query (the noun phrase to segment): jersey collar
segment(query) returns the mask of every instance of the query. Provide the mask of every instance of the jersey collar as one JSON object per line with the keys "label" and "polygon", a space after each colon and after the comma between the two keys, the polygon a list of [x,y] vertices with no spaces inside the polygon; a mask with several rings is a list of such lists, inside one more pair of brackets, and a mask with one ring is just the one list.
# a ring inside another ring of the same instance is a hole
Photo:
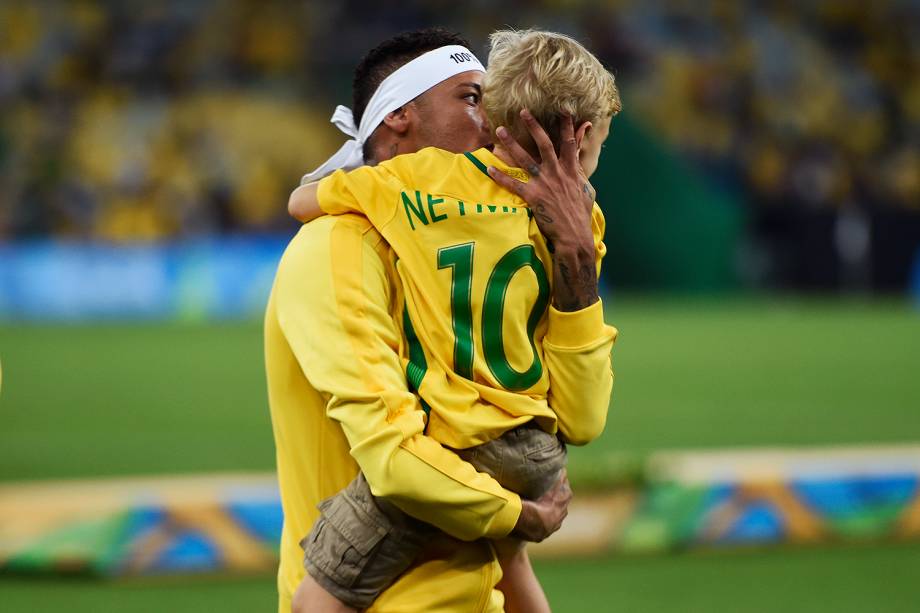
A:
{"label": "jersey collar", "polygon": [[515,179],[524,182],[529,181],[529,175],[522,169],[510,166],[505,163],[486,148],[482,148],[472,152],[467,152],[463,154],[477,169],[487,176],[489,176],[487,170],[488,166],[493,166]]}

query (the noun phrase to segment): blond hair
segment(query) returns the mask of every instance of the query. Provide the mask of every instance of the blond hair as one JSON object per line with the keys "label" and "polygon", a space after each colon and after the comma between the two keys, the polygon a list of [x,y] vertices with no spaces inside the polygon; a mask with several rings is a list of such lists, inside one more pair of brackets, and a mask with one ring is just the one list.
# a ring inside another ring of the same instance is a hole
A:
{"label": "blond hair", "polygon": [[487,72],[483,84],[483,106],[493,132],[493,140],[497,142],[494,131],[500,126],[505,126],[516,140],[532,153],[537,154],[534,142],[519,115],[522,109],[527,108],[544,128],[559,151],[561,115],[572,115],[576,128],[587,120],[594,123],[603,118],[611,117],[621,110],[621,103],[614,77],[587,49],[570,37],[557,33],[533,30],[518,31],[501,29],[490,36],[490,49]]}

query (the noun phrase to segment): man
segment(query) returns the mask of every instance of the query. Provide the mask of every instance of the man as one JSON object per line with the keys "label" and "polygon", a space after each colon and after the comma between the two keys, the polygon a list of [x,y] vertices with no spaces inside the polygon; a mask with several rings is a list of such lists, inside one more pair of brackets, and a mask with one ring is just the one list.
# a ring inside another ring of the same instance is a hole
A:
{"label": "man", "polygon": [[[399,305],[393,265],[387,247],[365,219],[347,216],[321,219],[302,228],[282,258],[266,317],[266,362],[285,523],[279,577],[280,611],[290,610],[291,594],[303,575],[298,540],[308,533],[318,514],[314,505],[344,487],[362,467],[375,494],[389,499],[405,511],[460,539],[500,538],[514,530],[520,537],[539,541],[560,525],[570,494],[564,481],[538,502],[524,501],[423,435],[424,414],[408,389],[398,356],[403,342],[393,319]],[[372,163],[431,144],[456,152],[478,148],[488,140],[479,104],[480,69],[453,73],[388,112],[349,148],[338,153],[353,159],[357,148],[366,162]],[[454,541],[433,543],[419,561],[374,603],[373,611],[500,611],[503,597],[494,588],[501,576],[490,544],[481,541],[458,544]],[[351,123],[361,122],[365,106],[391,72],[427,51],[465,43],[442,32],[427,32],[398,37],[372,51],[356,71],[355,114]],[[552,192],[580,195],[581,183],[573,189],[564,176],[549,173],[528,188],[551,213],[561,211],[572,202],[558,202]],[[373,543],[353,543],[356,549],[373,547]],[[562,326],[578,312],[558,318]]]}

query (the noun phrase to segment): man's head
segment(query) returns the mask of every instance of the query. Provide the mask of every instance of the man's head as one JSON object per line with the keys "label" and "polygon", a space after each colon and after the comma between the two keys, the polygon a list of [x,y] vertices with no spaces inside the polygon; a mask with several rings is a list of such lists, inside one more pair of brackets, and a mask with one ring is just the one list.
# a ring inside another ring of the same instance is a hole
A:
{"label": "man's head", "polygon": [[[370,164],[388,159],[398,154],[412,152],[427,146],[434,146],[458,153],[476,149],[492,141],[480,103],[482,74],[478,69],[457,74],[439,83],[411,101],[389,113],[364,145],[364,158]],[[458,35],[439,28],[431,28],[401,34],[385,41],[367,53],[355,70],[353,86],[353,112],[355,124],[359,124],[370,100],[385,79],[402,66],[425,53],[447,46],[458,45],[469,48],[469,42]]]}
{"label": "man's head", "polygon": [[488,72],[483,84],[485,113],[493,130],[503,125],[521,145],[537,158],[539,153],[519,114],[522,109],[528,109],[542,126],[559,151],[561,118],[567,114],[573,117],[582,166],[588,177],[595,171],[602,143],[607,137],[611,118],[622,109],[614,78],[593,55],[574,39],[560,34],[541,31],[506,31],[494,32],[490,37],[491,47],[488,62]]}

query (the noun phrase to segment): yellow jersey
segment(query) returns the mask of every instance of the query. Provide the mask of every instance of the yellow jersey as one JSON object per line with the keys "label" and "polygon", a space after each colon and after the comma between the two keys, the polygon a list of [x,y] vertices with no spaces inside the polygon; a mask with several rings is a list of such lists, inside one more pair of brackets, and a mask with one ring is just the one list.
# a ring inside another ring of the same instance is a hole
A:
{"label": "yellow jersey", "polygon": [[279,611],[290,612],[292,595],[305,573],[300,542],[310,531],[319,513],[317,504],[345,487],[361,468],[376,495],[387,497],[405,511],[468,543],[434,546],[374,603],[368,613],[458,613],[471,610],[501,612],[501,593],[494,588],[502,573],[486,538],[501,538],[513,529],[521,510],[520,498],[422,433],[425,418],[416,396],[408,390],[399,356],[404,344],[394,318],[397,307],[393,288],[397,283],[389,248],[364,217],[324,217],[303,227],[287,248],[280,263],[266,311],[264,344],[269,400],[276,451],[278,481],[284,515],[278,576]]}
{"label": "yellow jersey", "polygon": [[[279,611],[290,611],[290,598],[305,573],[299,541],[308,534],[318,514],[316,504],[344,488],[361,468],[375,495],[387,498],[406,512],[467,543],[431,549],[372,605],[369,613],[458,613],[468,611],[502,611],[502,595],[495,587],[502,571],[486,539],[508,536],[521,512],[521,499],[423,433],[426,418],[417,396],[408,389],[402,356],[409,352],[399,324],[403,313],[394,253],[366,218],[353,215],[325,216],[302,227],[282,256],[266,312],[265,325],[266,374],[284,519],[278,576]],[[616,331],[604,324],[600,302],[577,312],[560,312],[550,305],[542,355],[550,377],[549,403],[556,411],[561,430],[589,441],[603,426],[612,378],[610,355]]]}
{"label": "yellow jersey", "polygon": [[[428,412],[427,434],[450,447],[460,449],[482,444],[533,418],[548,432],[560,431],[568,441],[581,445],[600,434],[605,421],[613,375],[608,367],[588,403],[578,406],[550,404],[552,365],[547,363],[544,348],[553,279],[551,255],[526,202],[490,179],[485,168],[491,164],[525,181],[527,174],[506,165],[487,149],[457,155],[433,147],[349,172],[338,171],[318,183],[318,203],[324,212],[335,215],[358,213],[365,215],[387,241],[398,256],[397,269],[404,294],[403,332],[408,342],[403,360],[410,386],[419,394]],[[605,252],[603,241],[604,217],[595,203],[592,222],[598,265]],[[617,331],[600,322],[600,330],[593,326],[591,340],[609,350]],[[597,316],[602,319],[602,305],[596,304]]]}

